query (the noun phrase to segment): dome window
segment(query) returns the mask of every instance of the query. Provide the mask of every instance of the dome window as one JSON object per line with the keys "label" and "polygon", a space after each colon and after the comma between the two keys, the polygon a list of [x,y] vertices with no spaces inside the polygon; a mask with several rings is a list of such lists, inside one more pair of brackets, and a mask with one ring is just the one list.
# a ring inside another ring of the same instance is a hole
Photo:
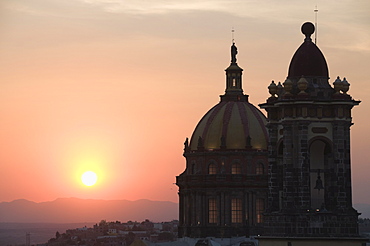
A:
{"label": "dome window", "polygon": [[208,214],[209,218],[208,219],[208,223],[212,224],[216,224],[218,219],[217,217],[218,211],[217,207],[216,198],[209,198],[208,203]]}
{"label": "dome window", "polygon": [[235,163],[233,164],[232,165],[231,170],[231,174],[241,174],[242,172],[240,163]]}
{"label": "dome window", "polygon": [[197,173],[196,169],[196,165],[194,162],[192,163],[191,174],[196,174]]}
{"label": "dome window", "polygon": [[233,223],[237,223],[241,224],[242,222],[242,199],[240,198],[232,198],[231,203],[231,222]]}
{"label": "dome window", "polygon": [[258,163],[256,167],[256,175],[263,175],[264,173],[264,165],[262,163]]}
{"label": "dome window", "polygon": [[216,164],[212,163],[210,165],[209,163],[208,170],[208,174],[212,174],[210,175],[214,174],[217,174],[217,169]]}
{"label": "dome window", "polygon": [[265,209],[265,200],[262,198],[257,198],[256,203],[256,213],[257,223],[263,223],[263,213]]}

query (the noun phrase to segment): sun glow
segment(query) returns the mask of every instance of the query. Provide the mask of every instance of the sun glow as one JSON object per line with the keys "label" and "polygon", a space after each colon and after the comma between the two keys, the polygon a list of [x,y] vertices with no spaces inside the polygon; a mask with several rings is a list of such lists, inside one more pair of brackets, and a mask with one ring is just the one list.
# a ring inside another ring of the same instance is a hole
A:
{"label": "sun glow", "polygon": [[95,184],[97,181],[98,177],[96,173],[92,171],[87,171],[82,174],[81,179],[82,183],[87,186],[91,186]]}

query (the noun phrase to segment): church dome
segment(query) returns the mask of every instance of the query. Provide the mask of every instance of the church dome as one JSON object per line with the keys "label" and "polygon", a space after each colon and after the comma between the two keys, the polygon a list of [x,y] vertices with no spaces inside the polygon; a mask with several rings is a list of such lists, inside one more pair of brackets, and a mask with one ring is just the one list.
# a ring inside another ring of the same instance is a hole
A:
{"label": "church dome", "polygon": [[329,78],[328,67],[324,56],[318,47],[312,41],[310,36],[314,33],[315,29],[314,24],[307,22],[302,25],[301,31],[306,37],[302,44],[297,50],[293,56],[290,64],[288,74],[288,78],[299,78],[303,76],[306,77],[320,77]]}
{"label": "church dome", "polygon": [[216,105],[208,111],[200,121],[195,129],[190,142],[190,150],[197,150],[199,145],[206,150],[227,149],[231,150],[238,149],[267,149],[268,137],[267,132],[265,127],[266,123],[266,117],[252,104],[246,101],[223,101]]}
{"label": "church dome", "polygon": [[242,83],[242,73],[243,69],[239,67],[236,61],[237,48],[234,43],[231,47],[231,64],[226,70],[226,87],[225,94],[220,96],[222,101],[216,105],[207,112],[197,125],[190,140],[189,150],[193,151],[200,150],[244,150],[248,149],[263,150],[267,150],[268,135],[266,129],[266,118],[255,106],[248,102],[248,95],[243,94]]}

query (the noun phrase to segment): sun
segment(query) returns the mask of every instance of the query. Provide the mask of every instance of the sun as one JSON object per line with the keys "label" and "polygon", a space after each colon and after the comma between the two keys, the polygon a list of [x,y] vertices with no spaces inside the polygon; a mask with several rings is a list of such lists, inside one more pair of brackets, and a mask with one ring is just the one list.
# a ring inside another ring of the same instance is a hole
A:
{"label": "sun", "polygon": [[96,173],[92,171],[87,171],[82,174],[81,179],[82,183],[87,186],[91,186],[95,184],[97,181],[98,177]]}

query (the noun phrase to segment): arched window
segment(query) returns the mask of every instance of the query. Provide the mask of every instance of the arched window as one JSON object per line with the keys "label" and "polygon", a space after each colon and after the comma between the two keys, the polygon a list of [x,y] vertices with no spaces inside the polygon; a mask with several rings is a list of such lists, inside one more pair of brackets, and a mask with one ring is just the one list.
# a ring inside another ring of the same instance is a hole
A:
{"label": "arched window", "polygon": [[196,174],[196,165],[193,161],[191,169],[191,174]]}
{"label": "arched window", "polygon": [[263,163],[257,163],[256,168],[256,175],[263,175],[264,173],[264,167]]}
{"label": "arched window", "polygon": [[325,179],[326,181],[325,172],[325,162],[327,162],[327,156],[331,151],[329,145],[325,142],[321,140],[314,140],[310,146],[310,173],[311,195],[311,208],[319,210],[325,206]]}
{"label": "arched window", "polygon": [[240,163],[233,163],[231,167],[231,174],[242,174],[241,165]]}
{"label": "arched window", "polygon": [[217,174],[217,169],[216,164],[212,163],[210,165],[209,163],[208,170],[208,174]]}
{"label": "arched window", "polygon": [[283,141],[281,141],[278,147],[278,155],[281,156],[283,155],[284,148],[284,144]]}

